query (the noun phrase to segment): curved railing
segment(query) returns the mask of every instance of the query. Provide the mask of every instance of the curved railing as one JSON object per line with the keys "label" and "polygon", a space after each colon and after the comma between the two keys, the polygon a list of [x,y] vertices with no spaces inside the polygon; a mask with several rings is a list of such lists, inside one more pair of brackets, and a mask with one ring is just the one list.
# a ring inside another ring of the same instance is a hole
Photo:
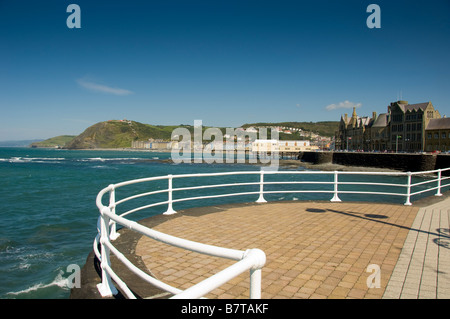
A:
{"label": "curved railing", "polygon": [[[312,193],[332,194],[331,202],[340,202],[340,194],[361,194],[369,196],[377,195],[405,197],[404,205],[411,205],[411,197],[431,191],[436,191],[435,196],[440,196],[442,188],[450,186],[449,177],[443,176],[445,172],[450,172],[450,168],[443,169],[418,172],[371,172],[277,171],[248,171],[213,173],[169,175],[132,180],[110,185],[99,192],[96,202],[100,212],[98,227],[98,234],[94,242],[94,252],[101,263],[102,273],[102,281],[98,288],[103,297],[118,293],[112,281],[118,285],[127,297],[135,298],[134,294],[111,267],[110,258],[111,252],[133,272],[147,282],[174,295],[173,298],[199,298],[245,271],[250,270],[250,298],[261,298],[261,270],[265,263],[265,253],[255,248],[244,251],[219,247],[191,241],[165,234],[139,224],[123,217],[142,210],[159,206],[166,206],[165,211],[159,212],[165,214],[176,214],[173,205],[180,202],[240,196],[258,196],[256,202],[265,203],[265,194]],[[209,278],[183,291],[167,284],[147,274],[131,263],[112,243],[119,235],[116,230],[117,223],[121,225],[155,240],[174,246],[204,254],[235,260],[234,264]],[[125,186],[156,182],[167,180],[167,188],[140,193],[116,200],[116,190]],[[174,180],[218,177],[223,179],[231,177],[237,178],[241,181],[231,183],[205,184],[194,186],[174,187]],[[116,208],[125,203],[140,198],[163,194],[168,194],[165,200],[153,202],[130,209],[120,214],[116,214]],[[191,194],[199,190],[216,189],[228,189],[233,187],[246,188],[256,188],[243,191],[174,198],[174,193],[183,191]],[[399,183],[372,182],[365,180],[341,181],[340,176],[358,176],[366,178],[399,176]],[[349,190],[342,186],[371,187],[382,188],[382,190]],[[243,176],[256,176],[256,181],[242,181]],[[316,180],[295,179],[294,177],[309,176],[315,176]],[[103,197],[109,192],[109,201],[107,205],[102,204]],[[413,183],[412,176],[423,175],[422,179]],[[268,181],[267,177],[276,176],[281,179]],[[269,185],[281,187],[283,189],[268,189]],[[386,191],[386,189],[399,189],[404,191]],[[290,189],[300,184],[302,189]],[[317,180],[317,176],[323,176],[324,180]],[[282,179],[291,175],[289,180]]]}

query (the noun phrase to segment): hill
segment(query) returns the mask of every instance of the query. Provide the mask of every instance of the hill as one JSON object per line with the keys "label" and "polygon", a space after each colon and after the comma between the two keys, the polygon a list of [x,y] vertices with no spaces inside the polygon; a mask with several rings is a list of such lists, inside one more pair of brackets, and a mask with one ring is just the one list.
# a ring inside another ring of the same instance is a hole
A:
{"label": "hill", "polygon": [[40,147],[44,148],[49,147],[63,147],[69,142],[75,138],[75,136],[69,135],[60,135],[62,136],[57,136],[49,139],[37,142],[34,142],[29,145],[32,147]]}
{"label": "hill", "polygon": [[99,122],[89,127],[82,133],[66,144],[64,148],[71,149],[85,149],[108,148],[130,148],[132,141],[139,140],[147,140],[151,138],[170,140],[172,130],[178,126],[158,126],[140,123],[139,122],[123,120],[111,120],[109,121]]}

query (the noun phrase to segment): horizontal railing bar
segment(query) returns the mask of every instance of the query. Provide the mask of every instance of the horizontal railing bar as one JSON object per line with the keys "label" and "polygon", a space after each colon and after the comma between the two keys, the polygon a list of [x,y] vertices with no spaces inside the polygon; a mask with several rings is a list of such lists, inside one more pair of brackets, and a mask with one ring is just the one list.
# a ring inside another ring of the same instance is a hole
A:
{"label": "horizontal railing bar", "polygon": [[261,183],[257,182],[249,182],[245,183],[234,183],[224,184],[204,185],[197,186],[185,187],[173,188],[172,191],[181,191],[190,190],[201,189],[212,188],[221,187],[240,186],[254,185],[258,185]]}
{"label": "horizontal railing bar", "polygon": [[227,172],[207,173],[202,173],[182,174],[178,174],[172,175],[172,178],[180,178],[199,177],[204,177],[219,176],[238,175],[258,175],[262,172],[258,171],[247,171]]}
{"label": "horizontal railing bar", "polygon": [[359,182],[343,182],[339,181],[338,184],[341,185],[364,185],[381,186],[385,186],[402,187],[407,187],[408,185],[388,183],[383,183]]}
{"label": "horizontal railing bar", "polygon": [[311,175],[330,175],[334,174],[334,171],[292,171],[289,170],[285,171],[261,171],[266,175]]}
{"label": "horizontal railing bar", "polygon": [[440,171],[442,172],[450,170],[450,166],[449,168],[440,169],[424,171],[412,172],[411,171],[411,175],[420,175],[427,174],[436,173]]}
{"label": "horizontal railing bar", "polygon": [[160,202],[146,205],[136,208],[135,208],[119,215],[122,216],[122,217],[141,210],[157,206],[167,204],[170,202],[168,201],[162,201],[164,202]]}
{"label": "horizontal railing bar", "polygon": [[171,299],[193,299],[201,297],[213,290],[219,287],[228,281],[232,279],[246,271],[252,268],[253,262],[249,258],[245,258],[230,266],[195,285],[185,290],[181,293],[172,297]]}
{"label": "horizontal railing bar", "polygon": [[339,190],[339,194],[365,194],[380,195],[384,195],[401,196],[407,196],[407,194],[397,193],[378,192],[357,191],[345,191]]}
{"label": "horizontal railing bar", "polygon": [[430,191],[431,191],[435,190],[439,188],[438,186],[430,188],[424,190],[418,191],[410,194],[411,196],[423,193]]}
{"label": "horizontal railing bar", "polygon": [[236,260],[241,260],[243,256],[244,252],[239,250],[231,249],[209,245],[191,241],[163,233],[146,227],[136,222],[128,220],[120,216],[114,214],[109,211],[109,209],[105,209],[104,212],[109,218],[126,227],[161,242],[177,247],[208,255]]}
{"label": "horizontal railing bar", "polygon": [[143,193],[131,196],[117,201],[115,203],[116,206],[120,204],[129,200],[151,195],[168,192],[170,190],[166,189],[162,189],[164,190],[160,190],[144,193]]}
{"label": "horizontal railing bar", "polygon": [[341,175],[381,175],[400,176],[407,176],[408,173],[406,172],[370,172],[366,171],[364,172],[346,171],[338,171],[338,174]]}
{"label": "horizontal railing bar", "polygon": [[434,180],[430,180],[416,183],[410,185],[411,187],[418,186],[430,183],[434,183],[438,181],[438,179],[432,179]]}
{"label": "horizontal railing bar", "polygon": [[165,176],[160,176],[150,177],[138,179],[131,180],[117,183],[118,184],[114,184],[114,187],[117,188],[132,184],[147,182],[151,181],[168,179],[169,176],[167,175],[163,175]]}
{"label": "horizontal railing bar", "polygon": [[109,265],[105,264],[104,266],[103,264],[103,270],[107,271],[107,272],[111,277],[119,286],[125,293],[129,299],[136,299],[136,297],[131,291],[125,283],[113,270]]}
{"label": "horizontal railing bar", "polygon": [[329,182],[323,181],[325,182],[317,181],[296,181],[278,182],[268,182],[264,181],[264,185],[268,185],[291,184],[323,184],[325,185],[334,184],[334,182]]}
{"label": "horizontal railing bar", "polygon": [[259,194],[261,192],[257,191],[253,191],[255,192],[250,192],[234,193],[228,194],[208,195],[195,197],[185,198],[176,199],[172,200],[173,203],[178,202],[180,202],[192,200],[205,199],[217,198],[226,197],[238,196],[251,195]]}
{"label": "horizontal railing bar", "polygon": [[263,194],[268,194],[293,193],[334,193],[334,191],[332,190],[296,190],[282,191],[278,191],[272,190],[274,191],[269,190],[265,190],[264,189]]}
{"label": "horizontal railing bar", "polygon": [[109,242],[105,242],[105,243],[121,262],[125,264],[131,271],[147,282],[157,287],[173,294],[178,294],[182,292],[182,290],[169,285],[147,274],[137,267],[132,263],[114,246]]}

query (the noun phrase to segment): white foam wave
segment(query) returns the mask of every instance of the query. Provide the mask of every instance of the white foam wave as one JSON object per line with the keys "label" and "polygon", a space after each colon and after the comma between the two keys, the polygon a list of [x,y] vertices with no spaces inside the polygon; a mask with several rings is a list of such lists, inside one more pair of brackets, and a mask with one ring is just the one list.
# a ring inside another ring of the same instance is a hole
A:
{"label": "white foam wave", "polygon": [[[12,157],[10,158],[0,158],[0,162],[21,163],[58,163],[62,161],[72,160],[79,162],[99,162],[120,161],[128,161],[149,160],[146,158],[130,157],[106,158],[98,157],[74,159],[70,158],[56,157]],[[152,157],[153,160],[159,159],[159,157]]]}
{"label": "white foam wave", "polygon": [[8,292],[7,295],[12,295],[16,296],[29,293],[42,289],[51,288],[49,287],[57,286],[63,289],[70,289],[70,284],[68,279],[63,277],[63,271],[60,271],[60,272],[51,283],[47,284],[39,283],[32,286],[26,289],[15,292]]}
{"label": "white foam wave", "polygon": [[34,158],[28,157],[12,157],[8,159],[0,159],[0,161],[7,161],[11,163],[27,163],[31,162],[40,163],[48,163],[57,162],[65,160],[65,158],[54,158],[38,157]]}
{"label": "white foam wave", "polygon": [[121,161],[140,160],[144,160],[141,158],[120,158],[122,157],[116,158],[106,158],[98,157],[95,157],[91,158],[86,158],[78,159],[78,161],[85,162],[96,162],[101,161],[99,162],[116,161]]}

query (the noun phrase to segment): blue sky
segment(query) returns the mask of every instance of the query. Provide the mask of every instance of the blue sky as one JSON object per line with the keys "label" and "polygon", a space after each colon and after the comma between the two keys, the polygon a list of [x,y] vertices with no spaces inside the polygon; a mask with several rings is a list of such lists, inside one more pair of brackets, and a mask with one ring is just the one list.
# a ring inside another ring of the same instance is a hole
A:
{"label": "blue sky", "polygon": [[[401,97],[411,103],[431,101],[441,114],[450,116],[450,0],[418,1],[295,1],[275,0],[143,1],[68,1],[58,0],[24,1],[0,0],[0,140],[47,138],[64,134],[79,134],[87,127],[100,121],[125,118],[151,124],[193,124],[196,119],[209,126],[237,127],[245,123],[263,122],[339,120],[342,113],[352,113],[352,106],[357,106],[359,116],[385,112],[389,103]],[[81,29],[69,29],[66,24],[67,6],[73,2],[81,7]],[[367,6],[372,3],[379,4],[381,11],[381,29],[371,29],[366,26]]]}

